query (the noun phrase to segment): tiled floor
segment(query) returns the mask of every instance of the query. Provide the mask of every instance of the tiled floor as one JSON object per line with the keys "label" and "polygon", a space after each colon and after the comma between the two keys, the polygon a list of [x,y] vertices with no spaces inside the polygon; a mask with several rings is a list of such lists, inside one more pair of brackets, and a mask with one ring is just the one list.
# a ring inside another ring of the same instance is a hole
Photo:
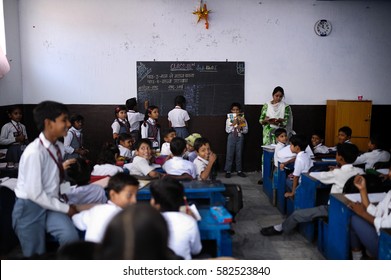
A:
{"label": "tiled floor", "polygon": [[233,226],[235,233],[233,236],[233,256],[238,259],[259,260],[308,260],[312,259],[319,260],[325,259],[317,249],[316,244],[311,243],[297,232],[287,235],[265,237],[260,234],[260,228],[282,222],[284,218],[276,208],[272,206],[262,189],[262,185],[258,185],[257,182],[260,178],[260,173],[248,173],[248,178],[243,178],[239,177],[234,173],[230,179],[224,178],[224,174],[219,174],[218,179],[225,183],[240,184],[242,187],[244,204],[243,208],[236,217],[236,222]]}

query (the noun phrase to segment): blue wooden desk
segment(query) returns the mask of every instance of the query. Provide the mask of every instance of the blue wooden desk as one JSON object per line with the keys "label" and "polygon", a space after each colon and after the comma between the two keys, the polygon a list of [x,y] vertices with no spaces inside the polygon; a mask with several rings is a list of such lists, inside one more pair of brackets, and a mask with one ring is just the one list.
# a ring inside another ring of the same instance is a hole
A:
{"label": "blue wooden desk", "polygon": [[[209,201],[209,205],[224,205],[225,199],[221,193],[225,191],[225,187],[223,183],[219,181],[212,181],[214,182],[193,180],[191,181],[185,181],[181,182],[184,186],[186,198],[189,200],[205,199]],[[148,185],[138,191],[137,196],[137,200],[151,200],[151,195],[150,190]]]}
{"label": "blue wooden desk", "polygon": [[273,192],[273,180],[274,160],[274,150],[270,149],[263,148],[263,190],[269,199],[270,202],[274,205],[275,205],[275,198]]}
{"label": "blue wooden desk", "polygon": [[232,256],[232,239],[229,230],[231,228],[231,224],[222,224],[218,223],[213,217],[209,209],[210,208],[200,208],[198,210],[202,218],[202,220],[198,222],[201,238],[203,240],[215,240],[217,249],[216,254],[217,257],[224,256]]}
{"label": "blue wooden desk", "polygon": [[379,247],[378,258],[381,260],[391,260],[391,228],[382,228],[380,231],[379,243]]}
{"label": "blue wooden desk", "polygon": [[[343,260],[350,259],[350,222],[351,216],[356,214],[346,205],[351,201],[347,199],[344,194],[330,194],[330,202],[329,213],[327,238],[326,247],[324,251],[324,254],[327,259],[341,259]],[[379,252],[378,259],[391,259],[391,229],[382,229],[379,239]]]}
{"label": "blue wooden desk", "polygon": [[[296,192],[293,200],[287,200],[287,204],[292,202],[293,211],[300,209],[312,208],[316,206],[323,205],[327,204],[331,187],[332,186],[323,184],[319,181],[312,177],[307,173],[303,173],[301,176],[301,182],[296,189]],[[315,226],[314,222],[309,222],[307,223],[301,223],[299,227],[299,231],[305,238],[311,242],[315,239]]]}

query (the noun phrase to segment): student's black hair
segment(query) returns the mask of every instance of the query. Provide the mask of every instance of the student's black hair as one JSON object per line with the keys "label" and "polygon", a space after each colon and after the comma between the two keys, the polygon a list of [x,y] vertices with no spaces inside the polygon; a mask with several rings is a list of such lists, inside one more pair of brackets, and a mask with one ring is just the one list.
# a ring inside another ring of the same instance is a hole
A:
{"label": "student's black hair", "polygon": [[173,211],[179,211],[180,206],[184,205],[184,188],[182,184],[177,180],[171,177],[163,177],[162,179],[156,180],[151,182],[150,187],[151,195],[154,199],[157,204],[160,204],[160,212]]}
{"label": "student's black hair", "polygon": [[6,111],[7,114],[10,115],[16,110],[18,109],[23,113],[22,107],[19,105],[11,105]]}
{"label": "student's black hair", "polygon": [[137,189],[139,185],[139,181],[133,176],[123,172],[120,172],[111,177],[110,177],[106,190],[110,197],[110,192],[112,189],[115,193],[119,193],[128,185],[130,185],[136,187]]}
{"label": "student's black hair", "polygon": [[308,140],[307,139],[304,135],[296,134],[297,135],[293,135],[290,139],[290,143],[294,146],[299,146],[299,147],[301,151],[305,151],[306,148],[308,144]]}
{"label": "student's black hair", "polygon": [[131,135],[128,133],[121,133],[120,135],[119,133],[118,142],[119,144],[121,141],[125,141],[131,139],[133,139]]}
{"label": "student's black hair", "polygon": [[209,140],[207,138],[201,137],[202,138],[197,138],[194,143],[194,149],[198,152],[199,150],[203,145],[210,144]]}
{"label": "student's black hair", "polygon": [[184,96],[180,95],[178,96],[176,96],[174,101],[175,105],[174,103],[175,106],[179,106],[183,109],[184,109],[186,104],[186,100]]}
{"label": "student's black hair", "polygon": [[283,97],[284,97],[284,89],[280,86],[276,86],[278,87],[275,87],[272,93],[272,97],[273,96],[278,92],[281,92]]}
{"label": "student's black hair", "polygon": [[80,121],[84,122],[82,121],[84,121],[84,117],[82,115],[78,114],[72,114],[70,117],[70,122],[72,126],[73,126],[75,122]]}
{"label": "student's black hair", "polygon": [[354,162],[357,158],[359,154],[359,150],[357,146],[351,143],[344,143],[342,144],[338,144],[337,147],[337,154],[343,158],[346,163],[350,164]]}
{"label": "student's black hair", "polygon": [[379,149],[383,150],[386,149],[385,144],[382,137],[378,134],[375,134],[370,136],[370,140],[371,144],[375,146],[377,148],[375,149]]}
{"label": "student's black hair", "polygon": [[175,137],[171,140],[170,145],[170,149],[173,156],[182,156],[183,153],[186,148],[186,140],[180,137]]}
{"label": "student's black hair", "polygon": [[119,155],[119,153],[120,153],[118,148],[115,144],[108,142],[103,145],[101,150],[98,156],[97,163],[98,164],[115,164],[116,162],[116,154]]}
{"label": "student's black hair", "polygon": [[150,140],[146,138],[141,138],[143,139],[139,139],[136,143],[135,142],[134,149],[137,151],[140,147],[142,144],[147,144],[150,148],[151,150],[152,148],[152,144]]}
{"label": "student's black hair", "polygon": [[71,164],[67,170],[66,171],[66,178],[72,185],[76,185],[81,186],[86,185],[89,183],[91,174],[91,167],[86,161],[86,160],[79,158],[77,158],[75,162],[76,163]]}
{"label": "student's black hair", "polygon": [[282,133],[286,133],[287,135],[287,133],[286,129],[282,128],[277,128],[274,132],[274,134],[276,138],[280,136]]}
{"label": "student's black hair", "polygon": [[[149,114],[151,114],[154,109],[158,109],[158,106],[153,105],[149,105],[145,112],[145,113],[143,125],[146,127],[146,123],[149,118]],[[155,120],[157,128],[161,126],[157,123],[157,120]]]}
{"label": "student's black hair", "polygon": [[131,98],[127,100],[126,101],[126,107],[128,110],[132,110],[137,111],[134,109],[137,109],[137,99],[135,98]]}
{"label": "student's black hair", "polygon": [[346,134],[347,137],[351,137],[352,133],[352,129],[351,128],[347,126],[342,126],[344,127],[339,128],[338,132],[344,132],[342,133]]}
{"label": "student's black hair", "polygon": [[102,241],[97,252],[97,258],[107,260],[158,260],[179,259],[168,247],[168,242],[169,232],[167,224],[165,220],[158,210],[147,204],[134,204],[127,207],[115,216],[108,225]]}
{"label": "student's black hair", "polygon": [[175,132],[177,131],[173,128],[168,128],[170,129],[165,130],[163,134],[163,137],[167,137],[168,135],[169,134],[173,132],[177,133]]}
{"label": "student's black hair", "polygon": [[49,120],[53,121],[62,114],[64,114],[68,115],[69,113],[68,109],[64,104],[53,101],[43,101],[36,106],[33,111],[33,116],[37,127],[40,132],[44,131],[45,127],[45,119],[49,119]]}
{"label": "student's black hair", "polygon": [[[365,174],[361,176],[363,176],[366,182],[366,185],[367,193],[377,193],[387,191],[382,184],[381,178],[379,176],[372,174]],[[343,189],[343,193],[349,194],[350,193],[359,193],[359,191],[356,186],[355,188],[354,182],[354,178],[358,175],[355,175],[348,179],[348,180],[345,184]]]}
{"label": "student's black hair", "polygon": [[231,109],[232,111],[233,107],[238,107],[239,111],[241,111],[242,107],[241,109],[241,104],[237,102],[233,102],[230,107],[230,111]]}
{"label": "student's black hair", "polygon": [[324,134],[323,132],[319,130],[315,130],[311,135],[311,137],[314,135],[318,136],[320,139],[324,140]]}

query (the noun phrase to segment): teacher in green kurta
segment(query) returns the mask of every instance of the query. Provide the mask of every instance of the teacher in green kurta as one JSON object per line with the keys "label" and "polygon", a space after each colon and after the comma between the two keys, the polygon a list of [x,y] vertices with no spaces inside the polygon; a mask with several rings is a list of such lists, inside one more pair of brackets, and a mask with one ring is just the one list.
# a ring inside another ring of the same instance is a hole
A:
{"label": "teacher in green kurta", "polygon": [[283,101],[284,97],[284,89],[278,85],[273,91],[272,96],[272,100],[264,104],[262,108],[261,113],[259,120],[260,124],[263,125],[263,145],[275,144],[274,130],[278,128],[286,128],[288,137],[292,131],[293,118],[290,106]]}
{"label": "teacher in green kurta", "polygon": [[[277,86],[272,93],[272,100],[264,104],[262,108],[261,113],[259,120],[260,124],[263,125],[263,145],[275,144],[275,137],[274,133],[275,129],[280,128],[285,128],[287,131],[288,138],[292,133],[293,118],[292,114],[291,107],[283,101],[285,95],[283,87]],[[262,180],[258,181],[261,185]]]}

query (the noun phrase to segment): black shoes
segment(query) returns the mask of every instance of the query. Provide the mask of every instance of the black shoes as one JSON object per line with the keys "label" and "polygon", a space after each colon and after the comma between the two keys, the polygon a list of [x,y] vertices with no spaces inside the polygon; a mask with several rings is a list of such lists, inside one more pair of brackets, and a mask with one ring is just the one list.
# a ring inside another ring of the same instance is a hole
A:
{"label": "black shoes", "polygon": [[225,177],[226,178],[231,178],[231,173],[230,172],[226,172]]}
{"label": "black shoes", "polygon": [[279,231],[275,230],[274,226],[270,226],[268,227],[262,228],[260,232],[261,234],[265,236],[280,235],[284,232],[283,231]]}
{"label": "black shoes", "polygon": [[244,177],[248,177],[247,176],[246,174],[242,172],[238,172],[237,175],[244,178]]}
{"label": "black shoes", "polygon": [[257,183],[257,184],[262,185],[263,185],[263,179],[260,179]]}

